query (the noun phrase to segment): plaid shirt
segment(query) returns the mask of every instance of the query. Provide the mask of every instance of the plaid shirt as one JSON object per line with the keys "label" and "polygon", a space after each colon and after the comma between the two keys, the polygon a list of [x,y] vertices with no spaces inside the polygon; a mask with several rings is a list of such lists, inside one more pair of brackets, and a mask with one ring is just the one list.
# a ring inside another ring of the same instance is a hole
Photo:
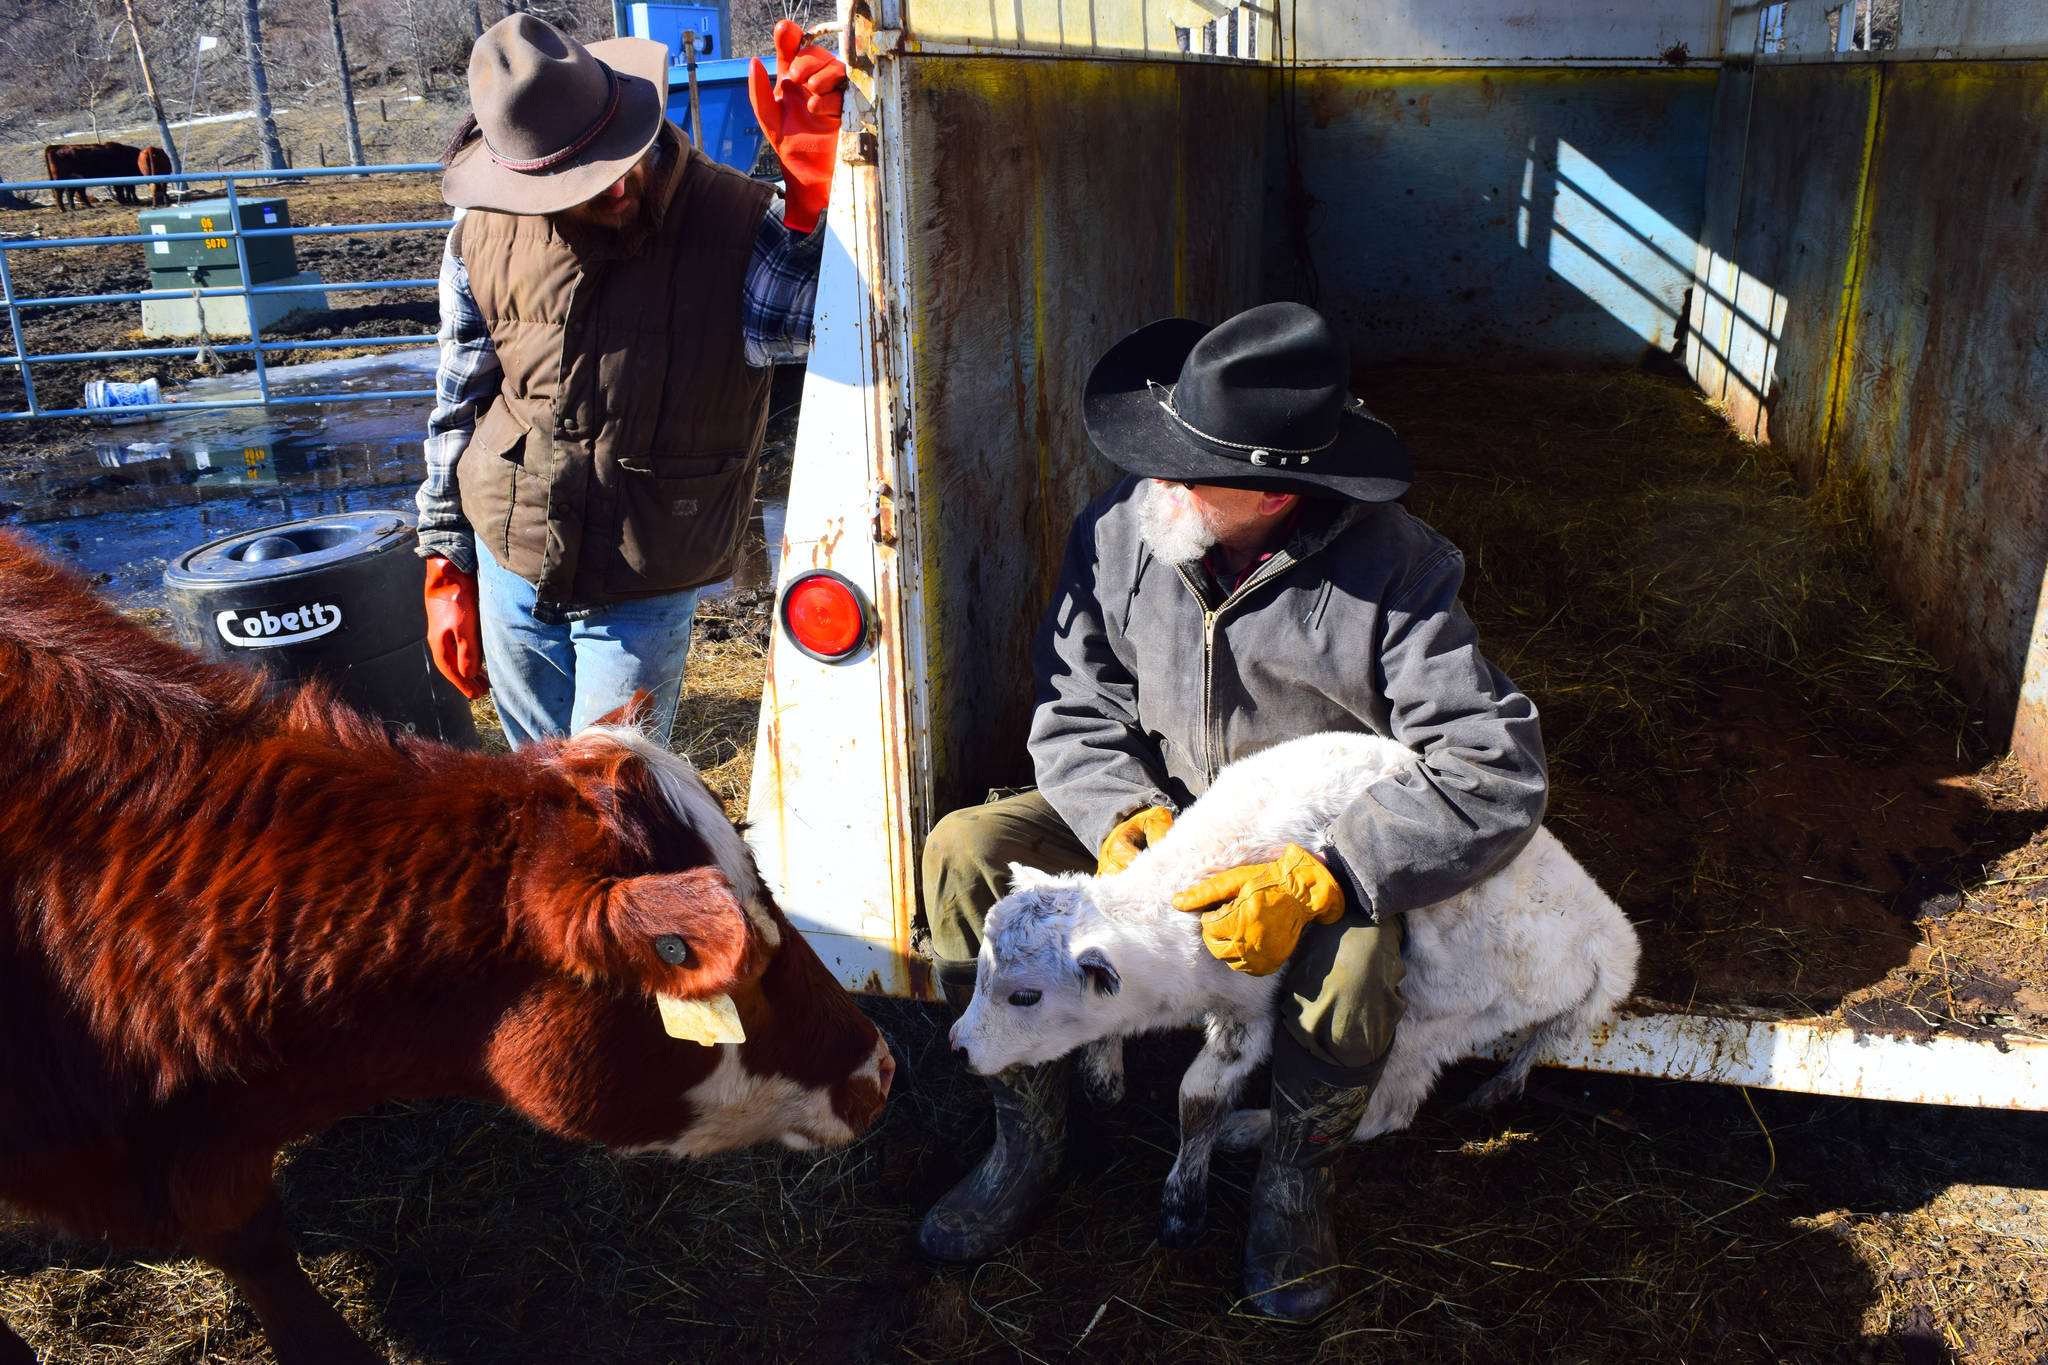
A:
{"label": "plaid shirt", "polygon": [[[464,571],[476,571],[472,532],[461,510],[456,488],[456,466],[481,414],[498,392],[503,374],[491,338],[470,289],[465,265],[451,248],[445,248],[439,274],[440,354],[436,377],[436,398],[424,444],[425,476],[416,496],[420,555],[446,557]],[[756,367],[805,358],[810,348],[815,297],[824,233],[796,234],[784,225],[782,199],[773,197],[756,236],[742,300],[742,345],[746,364]]]}

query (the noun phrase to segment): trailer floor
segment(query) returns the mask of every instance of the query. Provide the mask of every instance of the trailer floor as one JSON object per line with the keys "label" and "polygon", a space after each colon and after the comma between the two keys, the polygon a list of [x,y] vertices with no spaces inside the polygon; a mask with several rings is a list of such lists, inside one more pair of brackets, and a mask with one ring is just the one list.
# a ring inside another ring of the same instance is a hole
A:
{"label": "trailer floor", "polygon": [[1649,999],[1696,1008],[1742,1006],[1838,1019],[1853,1028],[1995,1037],[2012,1028],[2048,1033],[2048,922],[2038,890],[2048,869],[2047,812],[2013,765],[1996,758],[1972,716],[1887,604],[1852,496],[1837,487],[1802,495],[1773,451],[1740,441],[1688,385],[1638,372],[1500,374],[1444,370],[1361,375],[1361,392],[1409,440],[1420,469],[1408,504],[1467,552],[1466,599],[1491,657],[1540,704],[1554,783],[1548,820],[1639,923],[1646,951],[1638,991]]}

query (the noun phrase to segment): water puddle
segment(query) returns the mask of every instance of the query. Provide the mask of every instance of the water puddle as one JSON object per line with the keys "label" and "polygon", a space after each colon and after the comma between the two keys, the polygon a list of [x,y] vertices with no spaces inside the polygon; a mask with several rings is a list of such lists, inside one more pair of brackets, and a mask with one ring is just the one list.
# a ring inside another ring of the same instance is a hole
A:
{"label": "water puddle", "polygon": [[[413,495],[424,473],[421,442],[432,401],[427,398],[368,397],[347,403],[177,411],[97,429],[86,442],[50,449],[34,469],[12,473],[0,488],[0,521],[89,576],[108,597],[126,606],[163,606],[163,570],[176,555],[209,540],[281,522],[344,511],[413,510]],[[432,389],[436,355],[433,347],[270,370],[272,396]],[[783,503],[765,503],[756,512],[748,560],[732,580],[705,590],[707,598],[773,581],[782,539]],[[235,375],[194,381],[165,396],[178,400],[257,398],[254,377]]]}

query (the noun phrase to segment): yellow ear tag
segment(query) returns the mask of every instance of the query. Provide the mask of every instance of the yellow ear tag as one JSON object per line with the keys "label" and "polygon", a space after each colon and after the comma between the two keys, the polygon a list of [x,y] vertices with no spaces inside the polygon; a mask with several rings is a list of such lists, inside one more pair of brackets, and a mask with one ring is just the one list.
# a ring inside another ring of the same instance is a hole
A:
{"label": "yellow ear tag", "polygon": [[721,994],[707,999],[687,1001],[667,994],[657,994],[657,1001],[664,1029],[670,1036],[708,1046],[724,1043],[741,1043],[745,1041],[745,1032],[730,995]]}

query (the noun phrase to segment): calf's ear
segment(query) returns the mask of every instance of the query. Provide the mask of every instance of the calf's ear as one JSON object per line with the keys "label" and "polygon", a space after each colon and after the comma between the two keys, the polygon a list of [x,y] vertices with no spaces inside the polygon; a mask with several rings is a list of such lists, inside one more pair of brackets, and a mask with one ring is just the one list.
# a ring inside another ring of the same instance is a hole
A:
{"label": "calf's ear", "polygon": [[1119,973],[1099,946],[1091,946],[1081,950],[1076,959],[1076,964],[1089,984],[1093,986],[1098,994],[1113,996],[1120,990],[1121,981]]}

